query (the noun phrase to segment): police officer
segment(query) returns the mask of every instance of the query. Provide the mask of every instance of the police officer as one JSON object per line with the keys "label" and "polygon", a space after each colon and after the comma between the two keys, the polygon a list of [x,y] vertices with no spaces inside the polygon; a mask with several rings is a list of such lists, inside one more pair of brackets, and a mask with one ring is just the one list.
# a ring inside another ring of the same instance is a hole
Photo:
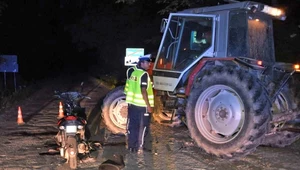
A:
{"label": "police officer", "polygon": [[151,59],[150,58],[151,55],[146,55],[140,57],[136,67],[129,77],[127,81],[125,89],[126,95],[126,101],[128,104],[128,123],[127,127],[128,149],[132,152],[136,152],[141,153],[143,150],[145,136],[149,133],[150,121],[152,111],[152,107],[154,107],[154,98],[151,80],[147,71],[149,68]]}

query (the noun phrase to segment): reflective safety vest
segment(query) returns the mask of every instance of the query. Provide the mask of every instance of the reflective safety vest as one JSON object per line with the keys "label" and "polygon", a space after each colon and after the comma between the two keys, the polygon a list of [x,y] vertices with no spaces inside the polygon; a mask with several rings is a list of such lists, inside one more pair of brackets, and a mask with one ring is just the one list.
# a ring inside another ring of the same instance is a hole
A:
{"label": "reflective safety vest", "polygon": [[130,70],[132,70],[131,73],[138,68],[135,66],[132,67],[128,68],[126,74],[126,82],[124,90],[124,94],[126,94],[128,90],[129,83],[128,82],[129,77],[130,79],[129,75],[128,75]]}
{"label": "reflective safety vest", "polygon": [[147,106],[146,103],[143,98],[141,88],[141,77],[145,74],[147,74],[148,76],[147,89],[148,99],[151,107],[154,107],[154,96],[153,91],[152,84],[151,80],[147,72],[141,69],[136,68],[135,71],[133,71],[130,77],[127,81],[128,81],[128,85],[126,93],[126,102],[137,106],[145,107]]}

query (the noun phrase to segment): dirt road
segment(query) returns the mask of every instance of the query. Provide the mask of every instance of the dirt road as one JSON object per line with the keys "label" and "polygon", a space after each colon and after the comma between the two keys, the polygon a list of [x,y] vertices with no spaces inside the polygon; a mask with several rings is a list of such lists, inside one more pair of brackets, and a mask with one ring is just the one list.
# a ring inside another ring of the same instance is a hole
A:
{"label": "dirt road", "polygon": [[[288,147],[282,148],[258,147],[254,153],[238,160],[234,161],[230,161],[217,158],[206,153],[194,145],[193,141],[190,139],[188,131],[186,127],[172,128],[160,125],[154,122],[151,124],[152,132],[152,142],[150,145],[151,151],[139,155],[128,153],[125,148],[124,137],[110,134],[101,123],[100,112],[100,108],[102,100],[109,89],[104,86],[94,79],[85,80],[84,93],[91,97],[93,100],[85,100],[81,103],[87,110],[89,127],[93,135],[91,140],[100,141],[103,143],[103,148],[91,153],[93,158],[84,163],[80,163],[78,169],[87,170],[96,170],[101,163],[110,158],[115,154],[124,156],[125,170],[133,170],[137,169],[148,170],[180,170],[184,169],[197,170],[207,169],[242,170],[258,170],[262,169],[273,170],[295,170],[300,168],[300,140]],[[57,88],[62,83],[45,84],[44,88],[37,91],[33,96],[0,114],[0,136],[1,140],[0,145],[0,169],[6,170],[31,169],[53,170],[68,169],[68,167],[64,164],[65,160],[56,152],[47,152],[57,147],[53,138],[57,132],[56,126],[58,111],[58,101],[52,99],[53,89]],[[17,125],[17,106],[21,106],[25,125]],[[64,84],[63,88],[75,90],[79,88],[80,82],[73,81]]]}

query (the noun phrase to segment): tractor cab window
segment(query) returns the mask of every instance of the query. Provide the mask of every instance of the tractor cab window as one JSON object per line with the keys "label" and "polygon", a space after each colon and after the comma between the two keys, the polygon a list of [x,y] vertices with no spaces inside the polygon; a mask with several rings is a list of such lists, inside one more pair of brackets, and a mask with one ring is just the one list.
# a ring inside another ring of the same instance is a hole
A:
{"label": "tractor cab window", "polygon": [[259,60],[270,62],[275,62],[274,46],[273,41],[272,18],[267,17],[262,14],[256,13],[257,14],[249,13],[242,11],[238,10],[236,11],[231,11],[230,14],[229,21],[228,44],[227,56],[234,57],[246,57],[254,59]]}
{"label": "tractor cab window", "polygon": [[160,49],[158,53],[158,58],[155,69],[162,69],[178,71],[182,71],[189,66],[206,51],[212,46],[213,42],[213,35],[212,37],[213,29],[213,17],[199,16],[172,16],[169,20],[169,24],[165,31],[165,35],[162,41]]}

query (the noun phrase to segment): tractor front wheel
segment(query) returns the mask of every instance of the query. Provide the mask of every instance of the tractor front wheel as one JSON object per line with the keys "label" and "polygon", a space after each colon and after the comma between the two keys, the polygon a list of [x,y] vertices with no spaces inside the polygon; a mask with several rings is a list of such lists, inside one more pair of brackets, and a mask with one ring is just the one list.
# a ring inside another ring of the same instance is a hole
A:
{"label": "tractor front wheel", "polygon": [[127,119],[128,111],[128,105],[126,102],[126,97],[124,93],[124,86],[119,86],[114,89],[107,94],[103,101],[102,110],[102,115],[103,121],[108,129],[109,130],[114,134],[125,134],[126,132]]}

